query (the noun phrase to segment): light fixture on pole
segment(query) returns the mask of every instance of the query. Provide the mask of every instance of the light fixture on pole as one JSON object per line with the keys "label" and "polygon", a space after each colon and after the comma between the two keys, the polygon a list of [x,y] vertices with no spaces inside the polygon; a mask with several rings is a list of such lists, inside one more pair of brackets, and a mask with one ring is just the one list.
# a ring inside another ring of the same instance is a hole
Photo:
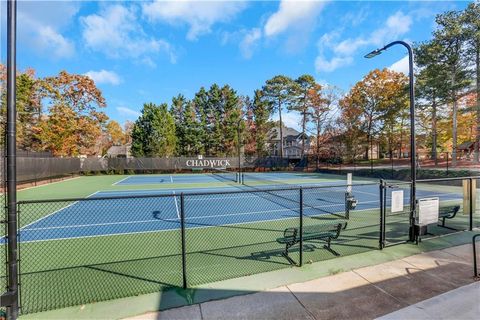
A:
{"label": "light fixture on pole", "polygon": [[379,49],[374,50],[364,56],[366,58],[372,58],[382,53],[382,52],[395,45],[401,45],[407,48],[409,60],[409,76],[410,124],[411,133],[410,136],[411,179],[411,186],[410,203],[411,207],[410,220],[410,226],[409,237],[410,241],[414,241],[416,234],[414,226],[414,222],[416,209],[416,157],[415,134],[415,104],[414,81],[414,68],[413,70],[414,62],[413,49],[407,42],[401,41],[394,41]]}

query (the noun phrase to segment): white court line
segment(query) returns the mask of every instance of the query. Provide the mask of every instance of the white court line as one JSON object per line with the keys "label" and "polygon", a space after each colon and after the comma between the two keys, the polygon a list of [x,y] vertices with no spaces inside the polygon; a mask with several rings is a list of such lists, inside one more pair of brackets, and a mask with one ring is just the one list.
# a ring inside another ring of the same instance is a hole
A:
{"label": "white court line", "polygon": [[171,183],[173,183],[173,176],[171,174],[170,177]]}
{"label": "white court line", "polygon": [[219,200],[223,199],[227,200],[232,199],[245,199],[252,198],[256,198],[259,196],[250,195],[249,196],[233,197],[193,197],[187,197],[188,201],[196,201],[215,200]]}
{"label": "white court line", "polygon": [[[34,228],[24,229],[29,231],[44,230],[65,229],[73,228],[77,228],[93,227],[100,226],[119,225],[123,225],[142,223],[161,222],[161,220],[155,219],[151,219],[147,220],[128,221],[114,222],[109,222],[93,224],[81,224],[77,225],[55,226],[50,227]],[[176,221],[176,219],[164,219],[169,221],[174,220]]]}
{"label": "white court line", "polygon": [[[32,243],[49,241],[53,241],[75,239],[80,239],[100,237],[115,236],[120,236],[138,234],[159,233],[163,232],[176,231],[179,229],[162,229],[160,230],[138,231],[134,232],[118,233],[107,234],[95,235],[84,236],[74,237],[66,237],[50,239],[33,240],[23,241],[20,242],[24,243]],[[284,217],[280,219],[270,219],[258,221],[252,221],[236,223],[224,224],[219,226],[229,226],[239,225],[247,223],[268,222],[282,220],[298,219],[298,217]],[[188,227],[191,229],[203,229],[215,227],[220,227],[217,225],[213,225],[209,226],[202,226]],[[364,211],[368,210],[372,210],[372,208],[356,210],[356,212]]]}
{"label": "white court line", "polygon": [[[156,222],[159,220],[128,221],[130,222],[116,222],[99,224],[83,225],[65,226],[53,227],[37,228],[25,229],[29,226],[48,217],[79,202],[77,201],[31,223],[21,228],[21,229],[32,230],[58,229],[67,228],[97,226],[119,224],[126,224],[150,222]],[[191,217],[187,219],[200,219],[220,217],[233,216],[249,215],[263,213],[271,213],[297,210],[299,208],[287,208],[283,209],[250,212],[221,215]],[[88,236],[59,238],[39,240],[25,241],[23,242],[34,242],[56,240],[81,238],[116,235],[127,234],[147,233],[152,232],[168,231],[172,229],[162,229],[164,230],[142,231],[138,232],[122,233],[107,234]],[[334,207],[342,205],[340,202],[339,204],[315,206],[306,206],[309,208],[321,208]],[[244,221],[239,224],[269,221],[275,221],[279,219],[271,219],[265,220],[264,219],[257,221]],[[376,203],[380,201],[366,201],[364,202],[359,202],[359,204]],[[177,210],[177,215],[180,219],[179,215],[178,204],[175,196],[175,203]],[[362,211],[376,209],[374,208],[368,208],[357,210],[355,211]],[[97,191],[86,197],[88,198],[98,193],[101,191]],[[177,219],[163,219],[169,221],[177,221]],[[234,223],[232,224],[221,224],[224,225],[234,225],[240,223]],[[296,217],[289,218],[283,217],[280,219],[291,219]],[[205,226],[208,227],[216,227],[214,226]],[[332,213],[324,213],[328,215]]]}
{"label": "white court line", "polygon": [[[56,181],[49,183],[47,183],[35,186],[28,187],[26,188],[18,189],[17,192],[20,192],[26,190],[42,187],[49,186],[53,184],[55,184],[63,182],[67,182],[72,180],[82,178],[79,176],[75,176],[77,177],[67,178],[63,180],[57,181]],[[5,193],[0,193],[0,196],[3,196],[4,194]]]}
{"label": "white court line", "polygon": [[114,186],[130,178],[132,176],[128,176],[112,184]]}
{"label": "white court line", "polygon": [[[53,227],[33,228],[25,229],[29,231],[36,230],[42,230],[63,229],[74,228],[81,227],[79,228],[102,226],[128,224],[142,223],[153,222],[161,222],[157,218],[152,220],[145,220],[131,221],[117,222],[105,223],[93,224],[75,225],[59,226]],[[197,219],[217,217],[238,216],[249,215],[261,213],[275,213],[287,211],[292,211],[292,209],[275,209],[277,210],[257,211],[238,213],[221,215],[205,216],[191,217],[186,220]],[[253,221],[245,221],[241,223],[263,222],[267,220],[258,220]],[[177,219],[163,219],[163,221],[172,221],[174,222],[179,220]],[[172,229],[161,229],[161,231],[166,231]],[[273,219],[274,221],[279,219]]]}
{"label": "white court line", "polygon": [[[110,222],[94,224],[73,225],[61,226],[48,227],[36,228],[32,228],[24,229],[29,231],[34,230],[43,230],[76,228],[77,227],[85,227],[106,226],[111,225],[132,224],[139,223],[156,222],[160,221],[157,219],[152,219],[148,220],[127,221],[119,222]],[[298,210],[300,208],[283,208],[285,209],[280,209],[257,211],[253,211],[236,213],[219,215],[213,215],[199,216],[189,217],[185,219],[188,220],[221,217],[238,216],[258,214],[265,213],[265,214],[272,213],[285,212]],[[341,205],[342,204],[334,204],[336,205],[316,206],[306,206],[309,208],[313,208],[317,209],[321,208],[334,207]],[[180,217],[177,219],[163,219],[163,221],[178,221]],[[256,221],[247,221],[241,223],[257,222],[261,222],[266,220],[260,220]],[[368,202],[362,202],[362,204],[375,202],[379,201],[370,201]],[[366,209],[362,209],[358,211],[375,209],[373,208],[368,208]],[[333,214],[331,213],[324,213],[327,214]],[[338,214],[339,212],[335,212]]]}
{"label": "white court line", "polygon": [[[80,200],[74,202],[51,213],[30,223],[20,228],[19,230],[22,230],[33,224],[38,222],[59,212],[78,203]],[[86,197],[87,198],[91,197],[99,192],[100,191],[97,191],[91,194]]]}
{"label": "white court line", "polygon": [[174,198],[175,208],[176,206],[176,211],[178,219],[181,219],[179,211],[177,199],[175,191],[173,191]]}

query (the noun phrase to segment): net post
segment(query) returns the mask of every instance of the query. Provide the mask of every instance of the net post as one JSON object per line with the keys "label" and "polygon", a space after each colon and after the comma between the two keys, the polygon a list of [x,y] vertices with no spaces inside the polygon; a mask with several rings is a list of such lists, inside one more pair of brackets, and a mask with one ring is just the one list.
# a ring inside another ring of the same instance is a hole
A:
{"label": "net post", "polygon": [[300,247],[299,254],[299,266],[301,267],[303,264],[303,189],[301,186],[299,189],[299,200],[300,204],[299,211],[299,219],[300,217],[299,226],[299,236],[300,240],[299,243]]}
{"label": "net post", "polygon": [[181,234],[181,240],[182,262],[182,285],[183,289],[187,289],[187,284],[186,263],[186,252],[185,231],[185,220],[184,199],[184,195],[183,191],[180,195],[180,212]]}
{"label": "net post", "polygon": [[380,225],[379,244],[379,248],[381,251],[384,247],[384,231],[385,233],[384,226],[385,219],[384,214],[385,213],[384,206],[384,183],[383,179],[380,179],[379,187],[380,203]]}

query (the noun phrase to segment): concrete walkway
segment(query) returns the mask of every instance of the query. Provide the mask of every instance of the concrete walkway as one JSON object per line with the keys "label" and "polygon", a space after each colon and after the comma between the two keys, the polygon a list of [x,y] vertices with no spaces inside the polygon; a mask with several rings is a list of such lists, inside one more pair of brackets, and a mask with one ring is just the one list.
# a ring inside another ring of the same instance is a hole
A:
{"label": "concrete walkway", "polygon": [[473,314],[479,315],[480,285],[467,286],[475,282],[473,278],[471,245],[464,245],[415,255],[377,265],[365,267],[305,282],[288,285],[252,294],[237,296],[223,300],[211,301],[154,313],[149,313],[131,318],[129,320],[150,319],[363,319],[374,319],[385,315],[384,319],[472,319]]}
{"label": "concrete walkway", "polygon": [[477,282],[448,292],[389,314],[377,319],[382,320],[399,320],[410,319],[429,320],[452,319],[472,320],[480,318],[480,282]]}

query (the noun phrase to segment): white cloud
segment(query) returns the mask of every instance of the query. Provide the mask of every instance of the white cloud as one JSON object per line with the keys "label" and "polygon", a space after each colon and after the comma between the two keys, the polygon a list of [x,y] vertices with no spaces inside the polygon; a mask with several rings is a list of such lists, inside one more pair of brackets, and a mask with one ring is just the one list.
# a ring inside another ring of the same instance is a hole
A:
{"label": "white cloud", "polygon": [[141,115],[141,113],[135,110],[131,109],[127,107],[117,107],[116,109],[118,113],[125,118],[135,120]]}
{"label": "white cloud", "polygon": [[411,17],[403,14],[400,10],[393,15],[389,16],[384,26],[374,31],[368,38],[367,42],[378,46],[383,45],[387,41],[395,39],[403,35],[409,31],[412,23]]}
{"label": "white cloud", "polygon": [[389,67],[390,70],[407,74],[409,73],[409,59],[408,55],[393,64]]}
{"label": "white cloud", "polygon": [[324,57],[320,55],[317,57],[315,61],[315,68],[317,72],[331,72],[335,70],[340,67],[343,67],[349,65],[353,62],[353,58],[351,57],[333,57],[333,58],[329,60]]}
{"label": "white cloud", "polygon": [[49,26],[42,26],[37,29],[38,37],[35,42],[41,47],[46,49],[50,48],[53,55],[60,58],[73,56],[75,49],[73,42],[66,38]]}
{"label": "white cloud", "polygon": [[266,37],[274,36],[283,32],[292,27],[295,27],[299,25],[311,24],[314,18],[318,15],[325,4],[325,1],[305,1],[283,0],[280,3],[278,11],[271,15],[268,19],[264,27],[264,33]]}
{"label": "white cloud", "polygon": [[119,75],[112,71],[108,71],[103,69],[99,71],[94,71],[92,70],[85,73],[85,75],[89,77],[93,80],[98,84],[108,84],[117,85],[121,83],[121,79],[120,79]]}
{"label": "white cloud", "polygon": [[19,42],[27,44],[37,52],[47,54],[52,57],[59,58],[67,58],[73,56],[75,52],[75,46],[73,41],[62,35],[62,31],[72,22],[80,7],[80,3],[62,2],[19,1],[18,5],[17,20],[22,22],[17,25]]}
{"label": "white cloud", "polygon": [[246,7],[245,1],[194,1],[179,0],[175,1],[156,1],[142,5],[143,14],[153,21],[164,22],[171,24],[187,24],[189,28],[187,35],[187,39],[192,40],[196,40],[200,35],[210,33],[213,25],[217,23],[227,22],[231,20]]}
{"label": "white cloud", "polygon": [[251,58],[254,50],[260,40],[262,36],[261,31],[259,28],[255,28],[246,33],[239,45],[242,56],[247,59]]}
{"label": "white cloud", "polygon": [[162,53],[168,56],[171,63],[176,63],[176,56],[172,47],[167,41],[146,36],[141,25],[137,22],[138,18],[137,13],[134,7],[127,7],[120,5],[112,5],[104,8],[99,14],[94,14],[83,17],[80,19],[83,26],[83,39],[87,47],[105,54],[110,57],[119,58],[134,58],[141,62],[148,61],[150,65],[155,65],[151,56]]}
{"label": "white cloud", "polygon": [[[391,41],[399,39],[410,30],[413,19],[399,11],[388,17],[382,26],[376,29],[366,36],[361,36],[354,38],[345,39],[339,42],[338,39],[340,34],[340,30],[323,35],[318,42],[319,53],[315,61],[316,72],[331,72],[343,66],[353,63],[353,58],[357,53],[359,49],[369,46],[377,47],[382,46]],[[325,59],[327,50],[333,56],[329,59]]]}

